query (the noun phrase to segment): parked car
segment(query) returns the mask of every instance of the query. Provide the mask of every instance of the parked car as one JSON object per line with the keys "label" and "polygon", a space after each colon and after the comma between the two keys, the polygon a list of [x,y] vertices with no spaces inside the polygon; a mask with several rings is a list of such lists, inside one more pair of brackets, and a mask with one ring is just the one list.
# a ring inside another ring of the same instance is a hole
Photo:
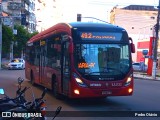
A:
{"label": "parked car", "polygon": [[14,58],[16,59],[12,59],[8,64],[8,69],[25,69],[25,63],[24,59],[18,58]]}
{"label": "parked car", "polygon": [[133,70],[136,71],[147,71],[148,67],[148,66],[143,63],[137,62],[133,63],[132,62]]}

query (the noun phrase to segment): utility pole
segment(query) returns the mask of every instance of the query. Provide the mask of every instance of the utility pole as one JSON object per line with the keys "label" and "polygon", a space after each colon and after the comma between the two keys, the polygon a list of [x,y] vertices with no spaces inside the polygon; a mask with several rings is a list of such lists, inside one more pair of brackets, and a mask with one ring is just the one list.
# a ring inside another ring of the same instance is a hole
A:
{"label": "utility pole", "polygon": [[159,35],[159,23],[160,15],[159,17],[160,13],[160,0],[159,1],[158,9],[157,22],[155,27],[156,37],[157,38],[155,38],[153,46],[154,46],[153,53],[153,62],[152,75],[153,79],[156,79],[156,71],[157,57],[157,48],[159,37],[158,33]]}
{"label": "utility pole", "polygon": [[2,18],[1,20],[2,16],[2,2],[0,2],[0,70],[2,68],[1,63],[2,65]]}

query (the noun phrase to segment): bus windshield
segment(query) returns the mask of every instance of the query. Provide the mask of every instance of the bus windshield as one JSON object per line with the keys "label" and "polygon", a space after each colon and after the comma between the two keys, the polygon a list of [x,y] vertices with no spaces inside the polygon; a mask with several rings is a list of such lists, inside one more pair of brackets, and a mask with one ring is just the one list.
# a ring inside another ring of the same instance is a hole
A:
{"label": "bus windshield", "polygon": [[78,72],[86,79],[91,80],[119,80],[124,78],[127,73],[128,73],[131,66],[130,58],[131,59],[129,51],[129,45],[127,44],[87,44],[83,43],[85,44],[75,44],[75,50],[74,55],[75,67]]}

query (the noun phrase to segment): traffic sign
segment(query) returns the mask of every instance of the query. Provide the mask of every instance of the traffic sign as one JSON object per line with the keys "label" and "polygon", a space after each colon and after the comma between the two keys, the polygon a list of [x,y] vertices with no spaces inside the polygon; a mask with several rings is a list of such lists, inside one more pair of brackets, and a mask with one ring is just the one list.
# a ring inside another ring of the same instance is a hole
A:
{"label": "traffic sign", "polygon": [[148,50],[144,50],[142,51],[143,55],[147,55],[148,54]]}

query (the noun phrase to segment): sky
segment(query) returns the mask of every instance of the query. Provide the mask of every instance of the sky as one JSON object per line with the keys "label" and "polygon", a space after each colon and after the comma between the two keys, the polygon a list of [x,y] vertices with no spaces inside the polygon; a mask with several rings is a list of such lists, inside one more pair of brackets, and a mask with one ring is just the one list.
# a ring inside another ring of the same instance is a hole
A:
{"label": "sky", "polygon": [[[37,15],[37,21],[42,21],[36,25],[40,27],[39,29],[42,30],[46,29],[60,22],[73,22],[77,21],[77,14],[82,14],[82,19],[83,23],[85,20],[86,22],[91,21],[96,21],[96,20],[84,18],[85,17],[93,17],[99,19],[103,21],[110,22],[109,19],[109,14],[111,10],[114,6],[123,7],[130,5],[148,5],[157,7],[158,6],[158,2],[159,0],[44,0],[46,3],[46,9],[39,12],[40,14]],[[53,10],[53,6],[56,6],[55,8],[57,9]],[[57,1],[55,2],[53,1]],[[56,3],[56,5],[54,4]],[[51,14],[48,14],[49,13]]]}
{"label": "sky", "polygon": [[114,6],[123,7],[130,5],[148,5],[157,7],[158,5],[159,0],[61,0],[61,3],[63,7],[63,15],[64,19],[68,22],[71,22],[76,20],[76,14],[78,13],[82,14],[82,17],[94,17],[105,21],[108,20],[108,15],[110,12],[110,11]]}

